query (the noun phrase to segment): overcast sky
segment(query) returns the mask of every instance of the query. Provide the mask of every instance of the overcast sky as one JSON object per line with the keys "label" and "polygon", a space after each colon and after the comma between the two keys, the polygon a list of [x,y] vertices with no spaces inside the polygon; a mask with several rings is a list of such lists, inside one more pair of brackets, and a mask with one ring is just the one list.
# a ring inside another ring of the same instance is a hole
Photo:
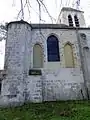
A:
{"label": "overcast sky", "polygon": [[[11,22],[9,21],[17,20],[17,16],[21,8],[20,4],[20,0],[0,0],[0,22]],[[60,7],[61,8],[64,6],[68,6],[72,7],[72,4],[75,3],[76,0],[44,0],[43,1],[47,7],[48,10],[51,15],[52,16],[56,19],[60,11]],[[38,5],[36,1],[37,0],[29,0],[32,8],[30,8],[30,18],[29,16],[27,6],[24,8],[24,12],[25,20],[29,22],[32,21],[30,22],[34,23],[38,22]],[[81,9],[86,13],[84,13],[87,26],[88,25],[90,25],[90,8],[89,10],[90,6],[90,0],[80,0],[80,9]],[[50,22],[48,23],[52,22],[51,21],[48,16],[46,12],[45,13],[45,9],[42,8],[42,19],[45,20],[46,23]],[[23,1],[23,5],[24,5],[26,0],[21,0]],[[60,2],[62,1],[62,3]]]}
{"label": "overcast sky", "polygon": [[[11,21],[20,20],[20,14],[17,20],[17,17],[19,12],[21,8],[20,1],[21,0],[0,0],[0,23],[10,22]],[[52,17],[54,17],[56,20],[58,16],[60,12],[60,10],[61,8],[66,6],[71,7],[72,7],[76,0],[43,0],[43,1],[45,4],[48,10]],[[30,16],[29,14],[27,6],[24,9],[24,13],[25,21],[27,21],[33,23],[38,23],[39,21],[38,9],[38,5],[36,1],[37,0],[29,0],[30,2],[31,7],[30,8]],[[80,0],[80,10],[83,10],[84,11],[85,21],[86,19],[86,24],[87,26],[90,25],[90,0]],[[0,43],[0,69],[2,69],[4,64],[4,55],[5,45],[4,47],[5,41],[1,42]],[[47,23],[51,23],[51,21],[48,15],[43,7],[42,6],[41,12],[42,10],[42,20],[46,21],[44,22]],[[27,0],[23,0],[23,5],[25,5],[25,1]]]}

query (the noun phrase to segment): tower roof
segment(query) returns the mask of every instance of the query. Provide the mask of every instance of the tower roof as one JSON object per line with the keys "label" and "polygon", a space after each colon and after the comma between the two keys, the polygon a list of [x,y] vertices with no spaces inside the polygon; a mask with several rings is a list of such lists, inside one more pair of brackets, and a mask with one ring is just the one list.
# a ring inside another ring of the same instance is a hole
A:
{"label": "tower roof", "polygon": [[84,11],[79,10],[72,8],[68,7],[64,7],[60,10],[63,11],[70,11],[83,12],[84,14]]}

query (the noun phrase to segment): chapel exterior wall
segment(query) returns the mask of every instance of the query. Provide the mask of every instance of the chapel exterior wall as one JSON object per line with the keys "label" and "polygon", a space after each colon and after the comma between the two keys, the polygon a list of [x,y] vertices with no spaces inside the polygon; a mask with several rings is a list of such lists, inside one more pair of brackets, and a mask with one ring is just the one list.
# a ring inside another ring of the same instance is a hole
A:
{"label": "chapel exterior wall", "polygon": [[[5,70],[6,68],[6,77],[2,82],[2,90],[1,94],[0,105],[19,104],[19,105],[27,101],[34,102],[50,101],[57,100],[68,100],[85,99],[86,97],[84,87],[84,83],[83,74],[81,66],[80,54],[79,47],[79,43],[78,43],[76,31],[72,29],[41,29],[41,33],[39,29],[33,29],[29,24],[25,23],[20,24],[16,23],[13,23],[8,26],[8,35],[6,45]],[[47,38],[52,34],[56,36],[58,38],[59,44],[60,62],[48,62],[47,57]],[[29,75],[29,70],[32,69],[36,69],[34,68],[33,67],[33,48],[36,43],[40,44],[42,46],[43,56],[43,68],[40,68],[41,72],[42,70],[42,75],[37,76],[35,75]],[[64,51],[64,45],[68,42],[70,42],[72,46],[74,55],[75,67],[73,68],[66,68],[65,66]]]}
{"label": "chapel exterior wall", "polygon": [[80,42],[83,54],[82,58],[83,56],[83,61],[84,69],[85,69],[83,73],[84,75],[85,73],[84,77],[85,76],[84,80],[86,83],[87,90],[88,94],[88,99],[90,99],[90,30],[89,29],[85,30],[86,29],[81,29],[77,32],[80,34],[78,35],[83,34],[86,36],[86,39],[82,39],[80,36]]}
{"label": "chapel exterior wall", "polygon": [[30,54],[30,51],[27,51],[30,49],[27,49],[30,42],[30,33],[31,29],[29,25],[27,23],[23,23],[13,22],[8,25],[8,30],[6,43],[5,60],[5,64],[4,68],[6,72],[6,76],[5,77],[2,81],[2,89],[1,94],[0,105],[15,105],[23,103],[25,98],[24,92],[25,86],[26,88],[25,78],[29,63],[28,62],[29,58],[30,59],[28,54]]}
{"label": "chapel exterior wall", "polygon": [[[41,47],[42,46],[43,51],[44,67],[40,70],[42,70],[42,75],[40,78],[36,76],[28,76],[27,79],[27,85],[28,101],[30,98],[30,101],[46,101],[60,100],[79,99],[83,99],[83,95],[85,99],[86,98],[84,90],[84,86],[83,73],[82,73],[80,57],[79,49],[76,32],[75,30],[68,30],[62,29],[64,30],[58,29],[42,29],[41,32],[37,29],[33,29],[35,30],[32,30],[32,47],[30,48],[31,50],[31,61],[30,68],[33,69],[33,47],[36,43],[40,43]],[[59,43],[60,61],[61,62],[48,62],[47,57],[47,39],[49,36],[50,35],[55,35],[58,39]],[[68,42],[69,42],[72,44],[73,48],[74,58],[75,64],[75,68],[67,68],[65,67],[64,52],[64,45]],[[82,92],[83,90],[83,94]],[[35,87],[32,87],[33,86]]]}

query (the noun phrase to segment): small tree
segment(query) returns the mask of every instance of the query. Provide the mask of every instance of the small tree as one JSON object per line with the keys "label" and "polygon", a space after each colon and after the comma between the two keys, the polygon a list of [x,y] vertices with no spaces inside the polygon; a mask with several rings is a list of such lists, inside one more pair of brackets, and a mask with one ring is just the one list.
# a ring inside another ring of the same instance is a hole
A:
{"label": "small tree", "polygon": [[2,24],[1,22],[0,27],[0,42],[2,40],[6,40],[7,32],[7,27],[6,27],[8,23]]}

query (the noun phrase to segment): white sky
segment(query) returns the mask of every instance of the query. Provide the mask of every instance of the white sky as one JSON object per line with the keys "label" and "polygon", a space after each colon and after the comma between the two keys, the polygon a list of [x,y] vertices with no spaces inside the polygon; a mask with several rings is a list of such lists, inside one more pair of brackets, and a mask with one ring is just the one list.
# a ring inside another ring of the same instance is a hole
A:
{"label": "white sky", "polygon": [[[0,23],[13,21],[18,20],[20,20],[20,18],[17,19],[17,16],[19,12],[21,7],[20,4],[20,0],[0,0]],[[48,10],[52,17],[54,17],[56,20],[58,16],[60,12],[60,10],[61,8],[66,6],[71,7],[72,7],[72,4],[75,3],[76,0],[48,0],[43,0],[43,1],[45,4]],[[36,1],[37,0],[29,0],[32,8],[30,8],[30,17],[29,14],[27,7],[27,5],[24,9],[25,22],[26,21],[28,21],[30,23],[31,20],[31,23],[38,23],[39,21],[38,9],[38,5]],[[80,0],[80,10],[83,10],[84,11],[85,21],[86,19],[86,24],[87,26],[90,25],[90,0]],[[4,61],[4,54],[5,46],[4,48],[5,41],[1,42],[0,43],[0,69],[4,68],[3,67]],[[47,14],[48,13],[46,13],[44,8],[42,8],[42,19],[45,20],[45,23],[51,23],[51,21]],[[23,0],[23,4],[25,4],[25,1],[27,0]],[[61,2],[61,1],[62,1],[62,5]]]}
{"label": "white sky", "polygon": [[[16,18],[19,11],[21,7],[20,4],[20,0],[0,0],[0,22],[9,22],[14,20],[18,20]],[[55,18],[57,18],[58,14],[59,14],[60,10],[61,7],[66,6],[72,7],[72,3],[74,2],[74,4],[76,0],[49,0],[43,0],[45,4],[46,5],[48,10],[52,17],[53,16]],[[31,14],[29,18],[29,16],[27,8],[27,5],[24,10],[25,20],[29,22],[32,21],[30,22],[37,23],[38,21],[38,5],[36,1],[37,0],[29,0],[32,7],[31,9],[30,7],[30,14]],[[86,24],[89,25],[90,25],[90,8],[89,10],[90,6],[90,0],[80,0],[80,9],[83,8],[81,9],[85,12],[84,16],[85,15]],[[43,18],[46,22],[46,23],[50,22],[49,23],[51,22],[47,14],[43,8],[42,10],[42,20]],[[23,0],[23,4],[25,4],[25,1],[27,0]],[[61,4],[60,6],[61,2],[62,1],[62,6]]]}

